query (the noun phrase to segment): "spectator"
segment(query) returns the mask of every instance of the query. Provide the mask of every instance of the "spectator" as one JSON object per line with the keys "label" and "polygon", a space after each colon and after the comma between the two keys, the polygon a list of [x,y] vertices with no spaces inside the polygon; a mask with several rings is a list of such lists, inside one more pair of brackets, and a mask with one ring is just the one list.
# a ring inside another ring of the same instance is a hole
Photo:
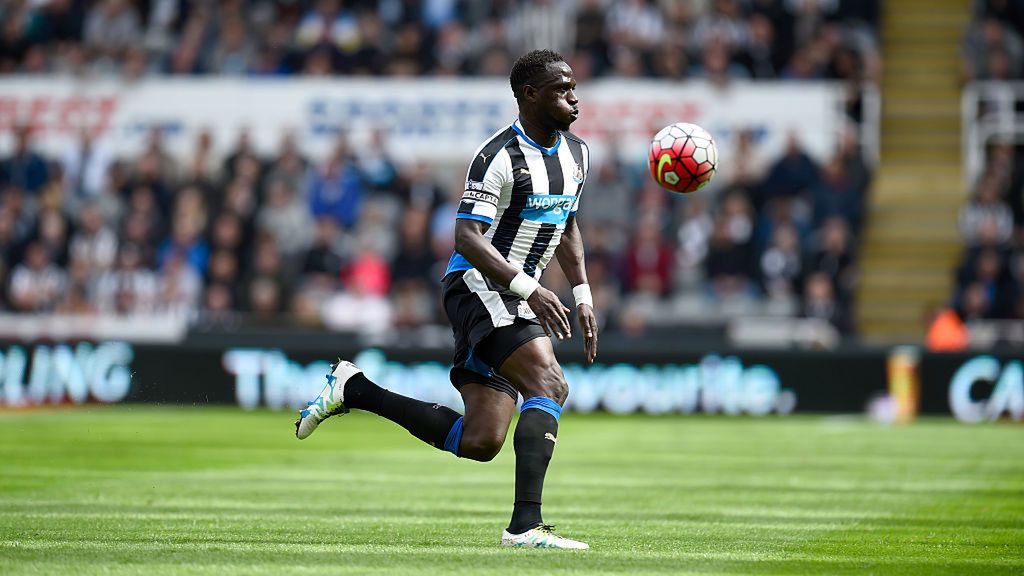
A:
{"label": "spectator", "polygon": [[38,216],[38,227],[36,235],[36,239],[45,249],[48,256],[57,266],[64,267],[68,264],[69,224],[67,218],[56,207],[50,206],[42,209]]}
{"label": "spectator", "polygon": [[834,280],[836,292],[843,301],[848,300],[852,295],[855,282],[852,249],[850,245],[850,238],[849,227],[845,220],[838,217],[828,218],[818,233],[819,240],[812,249],[807,262],[804,267],[807,273],[821,272]]}
{"label": "spectator", "polygon": [[181,266],[186,266],[198,275],[206,272],[209,249],[207,244],[200,234],[201,230],[192,222],[185,218],[175,219],[170,237],[159,248],[157,264],[161,269],[166,268],[170,262],[180,259],[185,262]]}
{"label": "spectator", "polygon": [[802,269],[802,258],[799,235],[794,227],[790,225],[784,225],[775,229],[771,243],[760,259],[760,276],[763,289],[770,299],[781,300],[787,300],[795,297],[799,290],[798,283],[801,277]]}
{"label": "spectator", "polygon": [[38,312],[51,311],[58,303],[66,283],[66,273],[54,264],[45,246],[38,242],[32,242],[26,249],[24,262],[14,267],[10,277],[10,289],[9,300],[13,309],[24,312]]}
{"label": "spectator", "polygon": [[985,18],[971,24],[965,37],[964,46],[964,69],[966,77],[981,79],[990,79],[994,76],[990,66],[991,61],[989,57],[992,53],[1001,53],[1006,55],[1006,65],[1011,76],[1016,77],[1020,73],[1022,61],[1024,61],[1024,42],[1017,32],[1008,28],[996,18]]}
{"label": "spectator", "polygon": [[367,186],[371,190],[381,192],[392,192],[397,180],[398,170],[389,153],[386,144],[384,130],[376,129],[371,132],[371,137],[369,145],[362,148],[362,152],[358,159],[358,166]]}
{"label": "spectator", "polygon": [[306,254],[302,269],[304,275],[311,277],[313,281],[332,288],[340,279],[343,261],[343,251],[341,247],[341,237],[337,222],[327,216],[316,219],[315,235],[312,247]]}
{"label": "spectator", "polygon": [[523,53],[536,47],[544,47],[559,52],[567,52],[575,43],[576,2],[571,0],[525,0],[514,5],[506,23],[510,51],[514,53]]}
{"label": "spectator", "polygon": [[96,283],[93,300],[95,309],[102,314],[110,313],[139,315],[151,314],[155,309],[158,290],[158,280],[156,275],[146,267],[146,263],[143,257],[144,253],[139,246],[132,244],[123,244],[119,250],[116,265],[113,269],[100,274]]}
{"label": "spectator", "polygon": [[433,169],[430,163],[423,159],[414,163],[412,168],[405,174],[397,184],[400,197],[408,208],[414,208],[432,210],[439,208],[446,201],[445,192],[436,181]]}
{"label": "spectator", "polygon": [[295,32],[295,44],[301,48],[308,49],[316,47],[331,47],[340,52],[353,52],[358,46],[360,41],[359,28],[353,13],[341,9],[341,2],[337,0],[316,0],[314,7],[299,22]]}
{"label": "spectator", "polygon": [[274,240],[280,253],[286,257],[299,255],[310,246],[312,239],[312,216],[307,205],[296,196],[295,192],[285,180],[272,180],[268,187],[266,200],[257,217],[257,227],[259,231],[269,234]]}
{"label": "spectator", "polygon": [[321,170],[312,170],[307,185],[307,196],[310,201],[311,212],[315,216],[329,216],[345,228],[351,228],[355,223],[363,193],[361,177],[348,151],[347,144],[342,140]]}
{"label": "spectator", "polygon": [[49,178],[49,167],[43,157],[31,147],[31,128],[24,126],[15,129],[15,149],[13,155],[0,163],[0,184],[14,186],[33,194],[37,193]]}
{"label": "spectator", "polygon": [[122,55],[132,46],[139,42],[142,32],[139,15],[133,4],[125,0],[99,0],[92,8],[86,16],[84,31],[85,44],[104,57],[115,60]]}
{"label": "spectator", "polygon": [[965,263],[965,267],[960,270],[958,282],[961,290],[961,299],[972,287],[984,289],[987,305],[987,314],[993,317],[1008,317],[1012,309],[1013,299],[1016,295],[1011,283],[1012,279],[1006,266],[1004,254],[994,249],[988,248],[980,251]]}
{"label": "spectator", "polygon": [[[248,287],[247,302],[250,310],[259,311],[265,314],[271,314],[270,303],[272,298],[274,308],[281,309],[290,299],[291,288],[288,278],[288,273],[272,237],[265,236],[257,239],[254,251],[252,265],[245,283]],[[269,283],[274,284],[273,297],[266,288],[258,285]],[[261,298],[261,302],[251,301],[254,296]]]}
{"label": "spectator", "polygon": [[216,46],[210,54],[209,61],[205,64],[205,69],[213,73],[229,76],[238,76],[247,74],[250,70],[255,58],[255,48],[249,40],[244,21],[238,18],[225,18],[221,24],[220,35]]}
{"label": "spectator", "polygon": [[730,162],[721,162],[717,168],[715,178],[709,185],[709,189],[722,188],[737,188],[753,190],[763,181],[768,169],[768,162],[758,146],[757,137],[753,131],[749,129],[738,131],[736,138],[736,147],[730,157]]}
{"label": "spectator", "polygon": [[706,205],[702,198],[692,198],[680,204],[683,212],[677,233],[678,247],[677,253],[678,272],[677,276],[681,285],[685,287],[692,287],[703,280],[704,270],[704,262],[708,252],[709,240],[714,224]]}
{"label": "spectator", "polygon": [[968,245],[977,245],[982,234],[982,228],[987,226],[994,227],[996,235],[996,241],[1002,244],[1009,240],[1013,232],[1013,216],[1009,207],[1001,200],[999,192],[999,183],[994,177],[983,177],[977,187],[974,198],[960,210],[959,221],[961,234]]}
{"label": "spectator", "polygon": [[271,164],[268,170],[267,179],[271,181],[282,180],[293,190],[301,190],[307,174],[309,163],[299,149],[294,132],[288,131],[283,135],[277,156]]}
{"label": "spectator", "polygon": [[79,138],[72,140],[62,157],[61,164],[64,171],[65,185],[71,194],[77,197],[95,198],[100,195],[106,184],[112,161],[112,156],[109,146],[104,142],[97,141],[87,128],[79,131]]}
{"label": "spectator", "polygon": [[79,230],[72,238],[70,247],[72,259],[83,263],[95,273],[103,272],[113,265],[117,254],[118,242],[116,234],[104,223],[102,214],[97,204],[90,204],[85,207],[81,213]]}
{"label": "spectator", "polygon": [[600,75],[610,65],[609,52],[609,44],[607,38],[605,11],[601,0],[583,0],[576,14],[575,31],[576,29],[575,45],[576,61],[584,57],[589,61],[588,65],[594,73]]}
{"label": "spectator", "polygon": [[209,128],[204,128],[197,136],[194,150],[186,170],[185,179],[189,182],[201,186],[208,186],[218,182],[221,177],[221,165],[213,150],[213,136]]}
{"label": "spectator", "polygon": [[674,258],[672,247],[663,237],[658,219],[650,215],[641,219],[636,229],[635,236],[625,251],[623,277],[626,290],[660,296],[668,294],[672,286],[672,270]]}
{"label": "spectator", "polygon": [[817,166],[805,152],[795,134],[790,134],[787,141],[786,153],[771,168],[762,189],[764,194],[755,200],[755,205],[761,206],[771,199],[778,197],[808,196],[819,180],[819,171]]}
{"label": "spectator", "polygon": [[[437,261],[431,252],[428,233],[429,217],[429,212],[421,208],[411,208],[404,213],[399,231],[401,239],[398,254],[391,267],[391,277],[397,287],[408,283],[415,284],[418,290],[427,290],[427,282],[439,277],[435,268]],[[430,286],[435,285],[431,281]]]}
{"label": "spectator", "polygon": [[708,247],[708,252],[705,262],[705,276],[710,282],[708,287],[713,298],[718,299],[727,299],[749,295],[751,289],[750,280],[752,276],[749,251],[747,247],[737,243],[735,232],[728,216],[720,215],[715,220]]}
{"label": "spectator", "polygon": [[757,79],[765,79],[776,78],[785,66],[785,61],[776,44],[774,26],[769,18],[762,14],[753,14],[749,20],[749,40],[739,53],[737,61],[747,69],[750,77]]}
{"label": "spectator", "polygon": [[197,309],[202,291],[202,283],[200,275],[188,261],[185,254],[181,252],[172,252],[168,256],[159,278],[157,300],[157,312],[164,314],[183,317],[188,319],[192,318]]}
{"label": "spectator", "polygon": [[863,190],[858,189],[850,176],[847,172],[842,158],[836,157],[826,163],[821,173],[821,177],[813,187],[814,225],[819,226],[827,219],[834,216],[842,217],[854,230],[859,230],[863,219],[864,203]]}
{"label": "spectator", "polygon": [[323,313],[324,324],[330,329],[338,331],[357,331],[371,334],[383,332],[392,325],[392,310],[385,295],[389,282],[387,269],[380,257],[369,251],[360,251],[363,256],[349,268],[349,290],[338,292],[328,298],[324,304]]}
{"label": "spectator", "polygon": [[804,292],[803,317],[827,321],[843,334],[848,334],[852,331],[846,311],[837,298],[834,291],[832,280],[823,273],[817,272],[808,276],[805,283]]}
{"label": "spectator", "polygon": [[691,38],[692,46],[695,50],[700,50],[712,43],[721,43],[721,47],[727,51],[734,50],[745,50],[749,46],[751,38],[751,30],[747,20],[743,18],[738,0],[718,0],[713,2],[711,11],[698,19],[694,26]]}
{"label": "spectator", "polygon": [[216,251],[211,255],[209,267],[208,282],[207,288],[216,285],[226,288],[230,293],[232,305],[239,301],[240,275],[241,266],[235,253],[222,249]]}
{"label": "spectator", "polygon": [[280,315],[283,311],[284,299],[280,290],[280,285],[271,278],[261,276],[257,276],[248,283],[247,299],[252,317],[257,323],[271,324],[278,320]]}

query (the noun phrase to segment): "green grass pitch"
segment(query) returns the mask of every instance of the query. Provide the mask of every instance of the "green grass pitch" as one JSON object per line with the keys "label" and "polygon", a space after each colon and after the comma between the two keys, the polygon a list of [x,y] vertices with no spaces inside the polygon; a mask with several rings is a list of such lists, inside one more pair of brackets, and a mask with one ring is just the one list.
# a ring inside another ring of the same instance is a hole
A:
{"label": "green grass pitch", "polygon": [[390,423],[362,413],[327,422],[313,437],[300,443],[293,437],[292,414],[222,408],[121,407],[0,413],[0,574],[148,574],[514,574],[1024,574],[1024,429],[1012,423],[969,427],[949,420],[927,419],[907,428],[886,428],[852,418],[806,417],[778,418],[564,416],[546,490],[545,518],[566,534],[590,542],[592,551],[502,550],[497,542],[511,507],[514,458],[510,439],[499,459],[487,464],[464,461],[426,447]]}

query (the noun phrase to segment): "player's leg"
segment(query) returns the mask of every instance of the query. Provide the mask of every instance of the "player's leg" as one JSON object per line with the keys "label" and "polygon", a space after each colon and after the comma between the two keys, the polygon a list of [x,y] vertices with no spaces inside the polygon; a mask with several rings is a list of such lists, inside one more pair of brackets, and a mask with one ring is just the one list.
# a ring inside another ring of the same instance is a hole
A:
{"label": "player's leg", "polygon": [[[371,381],[355,365],[340,360],[334,367],[323,392],[300,415],[297,425],[297,435],[300,439],[309,436],[319,423],[328,417],[355,409],[360,409],[379,415],[400,425],[417,438],[432,446],[451,452],[457,456],[480,461],[489,461],[499,452],[504,442],[515,408],[514,392],[507,383],[502,386],[481,384],[467,380],[460,383],[459,389],[467,410],[464,416],[445,406],[403,396],[382,388]],[[462,372],[469,379],[488,380],[467,370]]]}
{"label": "player's leg", "polygon": [[339,360],[332,368],[332,372],[327,377],[327,384],[319,396],[304,410],[300,412],[300,417],[296,424],[296,436],[302,440],[312,434],[322,421],[332,416],[346,413],[352,409],[360,409],[380,415],[406,428],[412,435],[437,448],[445,449],[450,436],[460,430],[462,416],[448,407],[403,396],[382,388],[368,379],[359,368],[349,362]]}
{"label": "player's leg", "polygon": [[527,342],[512,352],[499,368],[499,373],[516,387],[525,399],[514,435],[514,444],[516,455],[516,474],[515,507],[508,531],[513,534],[520,534],[542,524],[541,508],[543,485],[547,468],[554,451],[561,408],[568,394],[568,389],[548,338],[537,338]]}
{"label": "player's leg", "polygon": [[456,456],[484,462],[492,460],[500,451],[504,443],[516,405],[515,399],[507,393],[480,383],[465,383],[459,389],[465,404],[465,414],[463,418],[461,437],[457,444],[458,448]]}
{"label": "player's leg", "polygon": [[[544,336],[523,341],[500,363],[499,374],[513,384],[524,398],[514,436],[514,447],[516,456],[515,501],[511,521],[502,538],[502,543],[507,546],[588,549],[589,545],[559,536],[544,524],[541,512],[543,486],[546,472],[556,444],[561,408],[568,396],[568,388],[549,339]],[[539,325],[530,330],[540,330]]]}

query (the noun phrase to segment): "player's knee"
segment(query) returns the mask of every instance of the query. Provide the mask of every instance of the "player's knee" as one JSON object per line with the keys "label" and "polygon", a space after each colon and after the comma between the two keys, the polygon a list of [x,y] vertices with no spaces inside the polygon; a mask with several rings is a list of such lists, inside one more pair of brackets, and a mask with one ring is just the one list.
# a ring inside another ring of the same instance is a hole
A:
{"label": "player's knee", "polygon": [[537,395],[553,399],[560,405],[564,404],[568,394],[568,387],[561,369],[557,362],[551,361],[539,367]]}
{"label": "player's knee", "polygon": [[493,460],[500,451],[503,443],[504,438],[493,432],[486,432],[467,435],[464,435],[460,444],[460,449],[459,456],[465,458],[478,461],[485,462]]}

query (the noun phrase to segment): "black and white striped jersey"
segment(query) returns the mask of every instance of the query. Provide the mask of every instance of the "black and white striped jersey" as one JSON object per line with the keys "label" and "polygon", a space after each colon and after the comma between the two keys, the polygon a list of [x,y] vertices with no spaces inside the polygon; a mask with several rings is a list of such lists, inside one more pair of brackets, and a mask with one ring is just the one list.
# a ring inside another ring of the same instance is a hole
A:
{"label": "black and white striped jersey", "polygon": [[[576,213],[589,167],[589,148],[580,138],[568,132],[561,132],[552,148],[545,148],[529,138],[518,121],[496,133],[477,149],[468,172],[465,191],[456,217],[483,221],[490,225],[484,235],[508,262],[534,278],[539,278],[559,243],[568,219]],[[455,271],[472,269],[472,265],[456,251],[452,256],[445,274]]]}

